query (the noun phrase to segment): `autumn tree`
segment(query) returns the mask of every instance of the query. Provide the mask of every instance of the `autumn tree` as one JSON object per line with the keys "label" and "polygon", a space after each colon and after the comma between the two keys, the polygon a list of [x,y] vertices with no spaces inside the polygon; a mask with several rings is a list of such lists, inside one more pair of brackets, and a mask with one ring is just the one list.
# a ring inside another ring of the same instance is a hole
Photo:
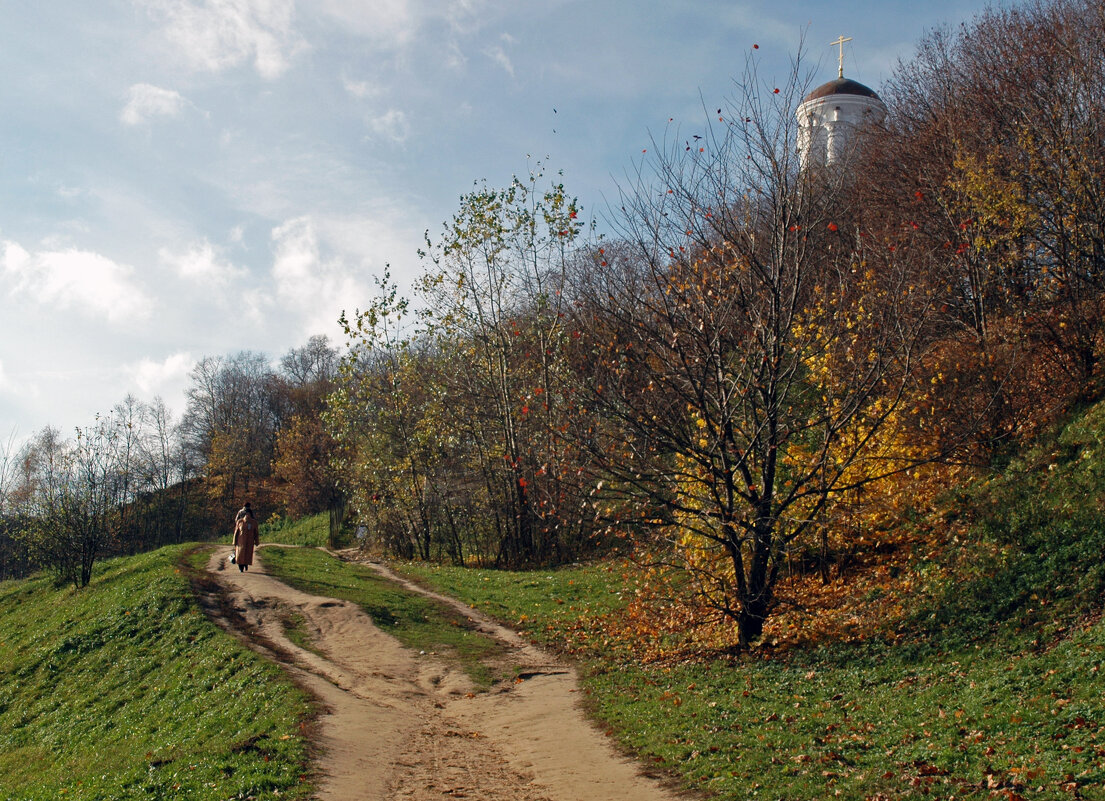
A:
{"label": "autumn tree", "polygon": [[578,506],[579,484],[555,435],[570,371],[564,359],[566,299],[564,293],[566,271],[585,227],[576,204],[558,182],[545,186],[540,168],[526,178],[516,178],[505,190],[481,186],[461,199],[461,206],[435,243],[429,239],[423,255],[429,266],[420,288],[428,311],[427,335],[434,340],[434,351],[449,359],[442,372],[451,428],[469,450],[469,461],[479,473],[489,515],[497,533],[499,563],[517,565],[561,560],[579,548],[582,531],[578,515],[568,510]]}
{"label": "autumn tree", "polygon": [[234,502],[237,496],[257,485],[257,480],[269,475],[274,451],[277,413],[274,403],[273,372],[266,357],[258,353],[244,351],[228,357],[206,357],[196,364],[191,375],[192,383],[187,392],[187,406],[181,425],[184,441],[202,469],[212,499],[225,505]]}
{"label": "autumn tree", "polygon": [[[870,142],[866,179],[859,188],[867,225],[889,239],[908,227],[918,251],[927,250],[929,284],[939,295],[932,321],[942,340],[943,355],[934,354],[932,375],[944,375],[949,417],[972,418],[985,407],[989,418],[983,437],[995,441],[1053,415],[1072,399],[1096,393],[1101,342],[1102,253],[1105,152],[1102,124],[1105,76],[1099,55],[1105,42],[1105,15],[1100,4],[1087,0],[1040,0],[1011,9],[989,9],[956,31],[936,30],[921,42],[915,57],[901,64],[881,94],[889,109],[884,131]],[[1042,408],[1038,398],[1045,387],[1049,403]]]}
{"label": "autumn tree", "polygon": [[918,424],[906,403],[928,300],[909,275],[909,263],[863,236],[849,203],[848,170],[799,170],[793,112],[805,83],[797,61],[784,87],[761,84],[752,63],[736,99],[713,115],[693,144],[675,131],[652,148],[616,217],[623,245],[597,251],[597,268],[581,289],[579,326],[594,364],[585,382],[587,412],[608,422],[591,441],[600,487],[598,509],[614,527],[654,531],[666,544],[659,557],[680,570],[697,601],[736,621],[740,644],[755,642],[775,604],[775,588],[789,547],[811,535],[831,504],[843,496],[930,457],[901,434],[906,426]]}
{"label": "autumn tree", "polygon": [[312,336],[304,346],[290,349],[280,361],[280,370],[274,379],[274,390],[280,400],[276,405],[288,408],[278,427],[272,468],[274,477],[281,481],[288,513],[294,518],[328,509],[340,499],[331,465],[335,445],[323,423],[327,400],[334,387],[339,365],[338,351],[331,346],[327,336]]}
{"label": "autumn tree", "polygon": [[435,546],[443,547],[456,563],[463,563],[466,542],[454,526],[437,525],[441,519],[456,521],[449,493],[450,431],[432,401],[438,393],[438,374],[432,358],[420,343],[418,329],[411,326],[409,302],[400,296],[388,273],[377,279],[377,295],[366,308],[341,317],[350,346],[342,360],[336,389],[329,400],[325,420],[338,445],[335,456],[341,487],[361,516],[359,521],[371,528],[377,541],[400,556],[428,559],[435,555]]}

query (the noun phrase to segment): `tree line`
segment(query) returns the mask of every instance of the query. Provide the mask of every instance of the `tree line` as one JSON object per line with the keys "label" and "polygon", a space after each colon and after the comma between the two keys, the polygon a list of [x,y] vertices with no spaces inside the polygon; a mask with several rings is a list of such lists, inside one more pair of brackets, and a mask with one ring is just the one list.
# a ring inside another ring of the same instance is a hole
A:
{"label": "tree line", "polygon": [[81,587],[90,581],[95,560],[106,556],[138,552],[169,544],[226,536],[229,516],[245,498],[253,498],[260,507],[298,517],[329,508],[334,496],[319,413],[332,387],[339,352],[321,335],[284,355],[275,366],[265,355],[247,351],[227,356],[202,358],[192,369],[184,413],[176,420],[160,398],[146,404],[129,396],[68,437],[49,425],[20,445],[11,438],[0,448],[0,579],[19,576],[41,568],[53,570],[60,580]]}
{"label": "tree line", "polygon": [[893,513],[934,486],[918,480],[943,463],[985,463],[1074,406],[1100,396],[1105,208],[1104,63],[1105,9],[1091,0],[1038,0],[1013,8],[991,9],[955,30],[932,31],[880,91],[888,117],[856,134],[842,164],[804,169],[798,157],[796,108],[813,81],[799,54],[784,81],[762,80],[752,52],[730,99],[688,132],[673,124],[643,154],[607,215],[609,233],[599,237],[557,175],[542,165],[500,189],[478,182],[439,233],[427,236],[414,299],[403,298],[386,272],[368,305],[340,317],[347,339],[341,352],[317,337],[272,366],[258,353],[205,359],[196,366],[183,419],[170,428],[161,409],[128,401],[70,441],[47,429],[3,466],[3,566],[96,528],[123,549],[207,534],[233,499],[261,493],[289,516],[331,508],[368,532],[368,542],[399,556],[514,568],[565,563],[614,547],[673,572],[685,600],[734,622],[742,645],[756,640],[777,603],[780,577],[796,563],[832,580],[866,527],[892,525]]}

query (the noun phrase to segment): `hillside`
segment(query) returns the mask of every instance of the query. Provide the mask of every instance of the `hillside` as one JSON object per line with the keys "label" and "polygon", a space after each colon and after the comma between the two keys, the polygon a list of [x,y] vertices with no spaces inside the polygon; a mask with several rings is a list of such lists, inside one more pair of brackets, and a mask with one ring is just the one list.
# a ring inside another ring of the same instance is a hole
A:
{"label": "hillside", "polygon": [[0,583],[0,794],[6,801],[24,800],[154,798],[226,799],[281,794],[285,799],[310,796],[307,729],[312,715],[310,700],[274,667],[224,634],[203,613],[194,597],[185,547],[173,546],[140,556],[106,561],[86,589],[57,588],[45,577]]}

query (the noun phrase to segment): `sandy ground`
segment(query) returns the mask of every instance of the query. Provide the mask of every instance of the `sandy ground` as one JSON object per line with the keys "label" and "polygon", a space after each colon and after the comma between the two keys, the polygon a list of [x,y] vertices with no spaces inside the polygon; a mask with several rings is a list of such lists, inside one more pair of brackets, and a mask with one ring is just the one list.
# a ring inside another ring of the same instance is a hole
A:
{"label": "sandy ground", "polygon": [[[282,665],[319,699],[324,709],[319,721],[319,798],[336,801],[461,798],[512,801],[670,801],[682,797],[642,773],[639,765],[617,753],[607,738],[593,727],[580,709],[578,680],[570,667],[459,602],[424,591],[375,564],[374,569],[403,585],[451,604],[509,647],[508,657],[524,680],[483,693],[472,693],[467,677],[425,654],[414,653],[374,626],[370,617],[348,602],[304,594],[266,575],[261,555],[247,573],[227,563],[227,549],[218,549],[207,565],[223,590],[223,613],[216,620]],[[294,610],[304,618],[312,637],[312,651],[301,649],[284,637],[281,610]]]}

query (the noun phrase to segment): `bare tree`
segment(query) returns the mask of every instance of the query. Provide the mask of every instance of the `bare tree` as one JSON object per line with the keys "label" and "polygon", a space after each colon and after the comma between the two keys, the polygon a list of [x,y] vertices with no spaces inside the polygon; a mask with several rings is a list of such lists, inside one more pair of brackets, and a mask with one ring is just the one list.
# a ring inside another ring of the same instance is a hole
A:
{"label": "bare tree", "polygon": [[24,532],[40,563],[56,572],[58,579],[82,588],[90,582],[95,562],[117,545],[131,500],[134,481],[126,421],[106,416],[98,418],[92,426],[77,429],[74,440],[66,441],[52,428],[43,429],[27,446],[23,459],[23,500],[26,512]]}
{"label": "bare tree", "polygon": [[20,535],[21,524],[16,492],[18,488],[20,459],[20,449],[13,430],[6,441],[0,441],[0,580],[24,575],[31,568],[30,551]]}
{"label": "bare tree", "polygon": [[205,357],[192,371],[192,385],[187,392],[188,404],[181,426],[183,438],[190,451],[202,466],[212,497],[222,502],[231,501],[240,491],[248,491],[258,478],[268,475],[273,457],[277,422],[272,381],[273,374],[267,359],[261,354],[244,351],[229,357]]}
{"label": "bare tree", "polygon": [[13,490],[18,474],[18,450],[16,442],[15,432],[13,431],[6,441],[0,441],[0,518],[5,517],[10,512],[9,501],[9,495]]}
{"label": "bare tree", "polygon": [[313,335],[303,347],[290,349],[280,360],[281,373],[291,385],[301,387],[330,384],[337,375],[338,365],[338,350],[331,345],[328,337],[324,335]]}

